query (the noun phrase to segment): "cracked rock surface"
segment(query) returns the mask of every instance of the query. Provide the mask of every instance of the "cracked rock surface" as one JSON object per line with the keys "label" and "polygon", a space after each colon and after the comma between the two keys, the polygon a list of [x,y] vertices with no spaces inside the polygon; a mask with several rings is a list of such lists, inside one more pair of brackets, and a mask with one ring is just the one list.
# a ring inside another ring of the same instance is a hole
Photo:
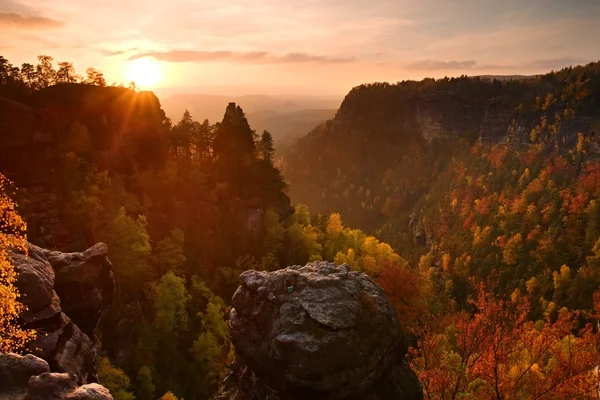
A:
{"label": "cracked rock surface", "polygon": [[255,399],[386,399],[392,398],[413,399],[422,398],[418,381],[404,360],[406,349],[393,309],[383,290],[366,274],[352,271],[345,265],[338,266],[333,263],[321,262],[300,266],[294,266],[272,272],[246,271],[240,277],[241,285],[233,296],[233,308],[229,320],[231,336],[236,349],[236,363],[216,398]]}

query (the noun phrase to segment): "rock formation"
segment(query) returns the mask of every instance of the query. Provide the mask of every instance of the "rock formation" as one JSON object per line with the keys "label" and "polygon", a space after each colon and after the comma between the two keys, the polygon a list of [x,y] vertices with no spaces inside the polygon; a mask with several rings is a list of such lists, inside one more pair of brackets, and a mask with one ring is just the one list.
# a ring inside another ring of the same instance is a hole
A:
{"label": "rock formation", "polygon": [[102,386],[95,383],[87,384],[80,387],[77,384],[77,377],[71,373],[51,373],[49,365],[43,360],[30,354],[25,356],[9,353],[0,353],[0,400],[109,400],[113,400],[108,390]]}
{"label": "rock formation", "polygon": [[45,250],[30,244],[27,255],[15,250],[10,254],[18,273],[17,286],[21,294],[21,300],[29,309],[21,315],[23,326],[37,330],[37,339],[29,344],[28,352],[45,360],[53,372],[68,373],[78,383],[88,383],[97,381],[95,365],[95,339],[94,330],[100,319],[102,310],[112,301],[113,281],[110,263],[107,258],[107,246],[101,242],[82,253],[62,253]]}
{"label": "rock formation", "polygon": [[338,266],[332,263],[323,262],[299,266],[294,266],[273,272],[247,271],[240,276],[241,285],[232,298],[233,308],[229,320],[231,336],[236,349],[236,361],[215,399],[255,400],[316,399],[330,400],[347,399],[422,399],[422,392],[418,380],[404,359],[407,347],[395,317],[394,311],[383,290],[365,274],[351,271],[347,265]]}

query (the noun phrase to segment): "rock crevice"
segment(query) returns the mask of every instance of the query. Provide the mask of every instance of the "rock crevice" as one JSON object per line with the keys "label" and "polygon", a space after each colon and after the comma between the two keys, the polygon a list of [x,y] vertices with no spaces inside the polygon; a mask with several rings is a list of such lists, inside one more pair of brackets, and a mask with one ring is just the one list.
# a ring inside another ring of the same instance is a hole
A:
{"label": "rock crevice", "polygon": [[107,400],[112,398],[106,389],[97,384],[95,330],[106,307],[112,302],[113,284],[112,269],[107,257],[108,248],[105,244],[99,243],[82,253],[64,253],[46,250],[31,244],[27,245],[27,252],[11,250],[9,254],[18,273],[16,285],[21,295],[20,300],[28,309],[20,317],[23,327],[37,330],[37,338],[28,345],[26,357],[12,354],[0,354],[0,381],[8,383],[0,385],[0,399],[96,399]]}

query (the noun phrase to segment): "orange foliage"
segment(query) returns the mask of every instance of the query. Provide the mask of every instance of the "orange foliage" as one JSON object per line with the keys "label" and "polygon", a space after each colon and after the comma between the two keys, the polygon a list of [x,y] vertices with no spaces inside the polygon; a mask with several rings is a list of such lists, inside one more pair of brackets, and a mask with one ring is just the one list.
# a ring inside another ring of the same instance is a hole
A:
{"label": "orange foliage", "polygon": [[495,285],[491,279],[492,284],[475,284],[476,298],[470,302],[475,311],[473,315],[463,312],[438,319],[429,316],[423,319],[426,323],[413,330],[418,340],[418,347],[410,350],[414,358],[411,363],[423,385],[426,397],[432,399],[474,398],[483,400],[492,399],[536,399],[597,398],[599,383],[595,370],[600,362],[600,354],[597,350],[600,340],[599,334],[594,333],[590,324],[573,334],[573,328],[578,316],[577,312],[559,310],[557,321],[546,320],[542,329],[538,330],[533,322],[528,320],[530,304],[523,296],[513,296],[512,300],[494,294]]}
{"label": "orange foliage", "polygon": [[491,164],[496,168],[499,168],[503,166],[503,162],[508,152],[508,146],[502,145],[497,145],[492,148],[488,156]]}
{"label": "orange foliage", "polygon": [[380,275],[376,280],[379,285],[384,289],[388,297],[395,309],[398,320],[404,323],[417,318],[422,313],[421,300],[421,282],[419,276],[411,271],[407,265],[394,262],[387,262],[384,266]]}
{"label": "orange foliage", "polygon": [[13,248],[25,252],[27,243],[25,236],[26,226],[16,211],[14,202],[6,195],[6,190],[9,183],[0,173],[0,352],[17,351],[21,350],[27,342],[33,338],[35,332],[21,329],[18,323],[18,317],[26,308],[18,301],[19,293],[15,286],[16,278],[16,272],[8,253],[9,249]]}

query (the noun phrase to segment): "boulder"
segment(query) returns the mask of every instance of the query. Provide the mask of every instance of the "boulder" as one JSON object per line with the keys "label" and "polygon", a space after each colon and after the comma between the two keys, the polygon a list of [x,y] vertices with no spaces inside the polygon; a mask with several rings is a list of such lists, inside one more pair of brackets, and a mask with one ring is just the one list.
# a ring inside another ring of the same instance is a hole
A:
{"label": "boulder", "polygon": [[322,262],[299,266],[294,266],[272,272],[246,271],[240,277],[241,285],[233,296],[229,324],[232,341],[236,349],[236,361],[227,379],[217,395],[216,399],[320,399],[327,400],[350,399],[422,399],[420,384],[404,359],[407,347],[396,319],[394,311],[383,290],[367,274],[351,271],[347,265],[338,266],[332,263]]}
{"label": "boulder", "polygon": [[94,383],[85,385],[80,387],[77,386],[77,379],[75,375],[68,373],[44,373],[38,376],[32,376],[29,381],[27,391],[24,400],[114,400],[108,390],[102,386]]}
{"label": "boulder", "polygon": [[76,374],[71,373],[51,373],[47,362],[30,354],[23,356],[10,353],[0,353],[0,400],[113,400],[108,390],[102,386],[94,383],[78,387]]}
{"label": "boulder", "polygon": [[41,374],[50,371],[48,363],[41,359],[30,354],[25,356],[9,353],[0,353],[0,398],[18,398],[24,395],[29,380],[31,376]]}

